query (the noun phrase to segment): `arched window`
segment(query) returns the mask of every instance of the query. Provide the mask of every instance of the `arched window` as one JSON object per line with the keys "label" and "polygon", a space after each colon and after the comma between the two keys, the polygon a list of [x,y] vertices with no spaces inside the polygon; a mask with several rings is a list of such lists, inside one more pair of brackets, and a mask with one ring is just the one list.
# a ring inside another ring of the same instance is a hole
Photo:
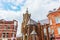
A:
{"label": "arched window", "polygon": [[56,23],[60,23],[60,17],[55,17]]}

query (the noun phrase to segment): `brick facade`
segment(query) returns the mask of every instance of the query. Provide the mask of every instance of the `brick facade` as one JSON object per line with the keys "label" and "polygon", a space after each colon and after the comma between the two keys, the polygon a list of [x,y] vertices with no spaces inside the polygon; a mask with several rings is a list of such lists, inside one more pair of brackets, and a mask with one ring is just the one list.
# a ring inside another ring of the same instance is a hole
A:
{"label": "brick facade", "polygon": [[7,21],[3,19],[1,20],[0,21],[0,40],[16,40],[16,36],[17,28],[18,24],[16,20],[11,21]]}
{"label": "brick facade", "polygon": [[[54,11],[50,11],[49,15],[48,13],[48,17],[51,27],[50,25],[51,31],[52,34],[53,32],[54,38],[59,38],[60,37],[60,32],[59,34],[60,29],[59,31],[60,25],[60,21],[59,23],[60,19],[59,21],[60,17],[60,8],[56,9],[58,10],[54,9]],[[59,39],[59,40],[60,40],[60,39]]]}

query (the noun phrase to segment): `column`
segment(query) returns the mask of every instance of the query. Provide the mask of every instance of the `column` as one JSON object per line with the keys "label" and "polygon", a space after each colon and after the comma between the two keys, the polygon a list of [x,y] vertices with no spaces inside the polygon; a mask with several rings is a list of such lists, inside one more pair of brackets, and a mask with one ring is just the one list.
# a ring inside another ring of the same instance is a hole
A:
{"label": "column", "polygon": [[41,26],[41,30],[42,40],[44,40],[44,28],[45,27]]}
{"label": "column", "polygon": [[29,40],[29,26],[31,25],[28,25],[28,31],[27,29],[28,35],[27,36],[27,40]]}
{"label": "column", "polygon": [[49,34],[48,25],[45,24],[46,29],[47,39],[48,40],[49,40]]}
{"label": "column", "polygon": [[42,28],[41,30],[42,25],[41,27],[39,20],[38,23],[38,27],[39,37],[38,35],[39,40],[42,40],[42,34],[41,36],[42,32],[41,34]]}
{"label": "column", "polygon": [[48,26],[46,29],[47,36],[47,40],[49,40],[49,35]]}

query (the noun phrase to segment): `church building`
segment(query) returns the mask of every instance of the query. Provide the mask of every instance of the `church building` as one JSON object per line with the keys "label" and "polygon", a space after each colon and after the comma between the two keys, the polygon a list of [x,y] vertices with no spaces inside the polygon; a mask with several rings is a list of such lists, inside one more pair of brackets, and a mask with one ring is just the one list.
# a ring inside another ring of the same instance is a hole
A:
{"label": "church building", "polygon": [[[31,19],[31,13],[30,15],[27,9],[25,14],[23,14],[23,19],[21,29],[22,36],[22,40],[49,40],[49,31],[48,33],[49,29],[48,31],[49,27],[49,20],[47,19],[36,22],[35,20]],[[46,29],[45,33],[44,30],[44,29]]]}

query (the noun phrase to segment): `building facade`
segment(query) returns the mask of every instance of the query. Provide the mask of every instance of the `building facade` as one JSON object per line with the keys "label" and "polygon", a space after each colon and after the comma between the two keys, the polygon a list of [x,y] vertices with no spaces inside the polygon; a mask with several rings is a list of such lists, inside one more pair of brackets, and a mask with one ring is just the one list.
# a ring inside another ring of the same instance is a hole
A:
{"label": "building facade", "polygon": [[3,19],[1,20],[0,21],[0,40],[16,40],[16,35],[18,23],[16,20],[11,21],[7,21]]}
{"label": "building facade", "polygon": [[55,39],[59,39],[60,40],[60,8],[56,9],[52,10],[54,11],[50,11],[50,13],[48,15],[49,22],[51,30],[51,32],[53,36]]}

